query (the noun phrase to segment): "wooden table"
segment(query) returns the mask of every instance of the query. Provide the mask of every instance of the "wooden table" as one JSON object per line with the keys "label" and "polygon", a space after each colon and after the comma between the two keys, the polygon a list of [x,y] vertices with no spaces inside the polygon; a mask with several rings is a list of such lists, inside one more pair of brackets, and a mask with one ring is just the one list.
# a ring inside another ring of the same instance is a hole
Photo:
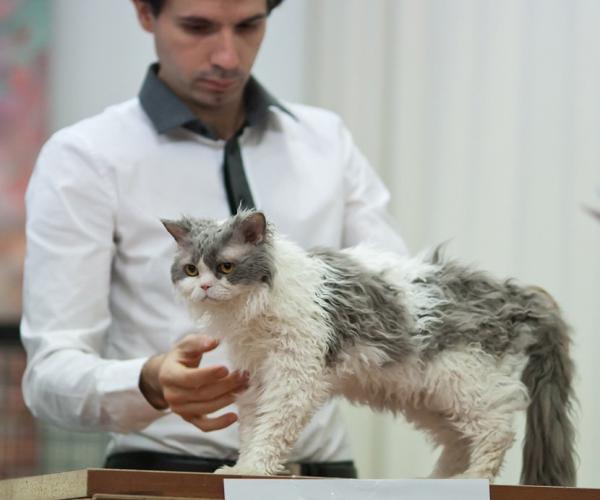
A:
{"label": "wooden table", "polygon": [[[224,499],[223,486],[223,479],[229,477],[239,478],[242,476],[225,476],[203,473],[163,472],[99,469],[87,469],[75,471],[5,480],[0,481],[0,500],[72,500],[76,499],[101,500],[219,500]],[[542,487],[530,486],[490,485],[490,500],[600,500],[600,489]],[[318,480],[318,478],[305,478],[311,480]]]}

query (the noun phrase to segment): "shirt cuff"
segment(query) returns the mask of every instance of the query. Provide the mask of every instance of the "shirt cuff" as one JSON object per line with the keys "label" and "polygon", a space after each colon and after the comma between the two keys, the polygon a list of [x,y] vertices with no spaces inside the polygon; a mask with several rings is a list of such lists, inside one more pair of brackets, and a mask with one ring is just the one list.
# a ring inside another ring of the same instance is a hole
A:
{"label": "shirt cuff", "polygon": [[116,361],[109,364],[104,368],[99,384],[99,391],[104,401],[101,406],[106,413],[103,417],[111,423],[110,427],[119,432],[129,432],[141,430],[159,418],[169,413],[170,409],[162,410],[157,410],[149,403],[139,389],[139,379],[142,368],[148,359],[147,357],[123,361]]}

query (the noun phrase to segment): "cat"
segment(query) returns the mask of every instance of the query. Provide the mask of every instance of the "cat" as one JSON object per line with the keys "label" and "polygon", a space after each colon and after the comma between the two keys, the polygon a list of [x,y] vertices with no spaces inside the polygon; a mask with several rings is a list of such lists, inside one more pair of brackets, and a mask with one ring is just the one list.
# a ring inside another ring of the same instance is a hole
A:
{"label": "cat", "polygon": [[431,477],[486,478],[493,482],[502,465],[504,454],[514,443],[514,417],[518,411],[527,410],[521,479],[522,484],[575,485],[574,430],[571,417],[574,396],[571,383],[573,364],[569,356],[570,333],[551,297],[539,288],[520,286],[511,280],[501,281],[441,256],[438,250],[425,257],[410,258],[364,246],[340,250],[316,249],[308,252],[276,232],[262,212],[247,209],[223,221],[187,218],[161,221],[179,245],[170,271],[175,288],[188,305],[193,317],[211,324],[211,330],[228,344],[234,367],[250,372],[250,387],[239,396],[240,452],[236,465],[218,470],[227,474],[270,475],[281,473],[286,456],[314,412],[331,397],[341,396],[379,411],[398,413],[427,433],[442,450]]}

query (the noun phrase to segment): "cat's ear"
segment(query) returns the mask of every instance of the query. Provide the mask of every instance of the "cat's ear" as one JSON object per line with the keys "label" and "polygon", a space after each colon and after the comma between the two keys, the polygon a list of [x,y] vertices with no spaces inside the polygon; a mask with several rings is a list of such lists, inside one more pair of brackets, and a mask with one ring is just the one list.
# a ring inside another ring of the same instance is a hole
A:
{"label": "cat's ear", "polygon": [[267,225],[265,215],[261,212],[253,212],[243,218],[235,229],[233,238],[238,241],[255,245],[258,245],[265,240],[267,231]]}
{"label": "cat's ear", "polygon": [[189,243],[189,237],[190,229],[189,225],[184,222],[186,221],[174,221],[163,219],[160,220],[166,229],[180,246],[184,246]]}

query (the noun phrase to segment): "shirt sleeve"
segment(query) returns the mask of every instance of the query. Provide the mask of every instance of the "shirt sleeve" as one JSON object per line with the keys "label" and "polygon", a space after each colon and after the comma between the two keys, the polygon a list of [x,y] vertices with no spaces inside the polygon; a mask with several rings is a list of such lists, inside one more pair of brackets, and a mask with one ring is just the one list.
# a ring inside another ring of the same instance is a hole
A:
{"label": "shirt sleeve", "polygon": [[138,388],[140,371],[147,358],[124,360],[102,359],[102,353],[107,332],[111,322],[109,303],[111,264],[115,248],[114,237],[116,190],[110,180],[109,169],[81,138],[63,131],[51,138],[41,151],[26,193],[27,223],[27,247],[24,270],[23,310],[21,334],[28,361],[23,380],[24,399],[33,414],[58,426],[81,430],[103,430],[126,432],[141,429],[165,413],[152,408]]}
{"label": "shirt sleeve", "polygon": [[351,246],[361,243],[371,244],[405,255],[409,254],[407,248],[402,238],[396,229],[395,224],[387,210],[390,198],[390,194],[365,157],[356,147],[348,130],[342,126],[341,131],[342,156],[345,168],[344,172],[345,192],[346,193],[343,242],[344,247]]}

